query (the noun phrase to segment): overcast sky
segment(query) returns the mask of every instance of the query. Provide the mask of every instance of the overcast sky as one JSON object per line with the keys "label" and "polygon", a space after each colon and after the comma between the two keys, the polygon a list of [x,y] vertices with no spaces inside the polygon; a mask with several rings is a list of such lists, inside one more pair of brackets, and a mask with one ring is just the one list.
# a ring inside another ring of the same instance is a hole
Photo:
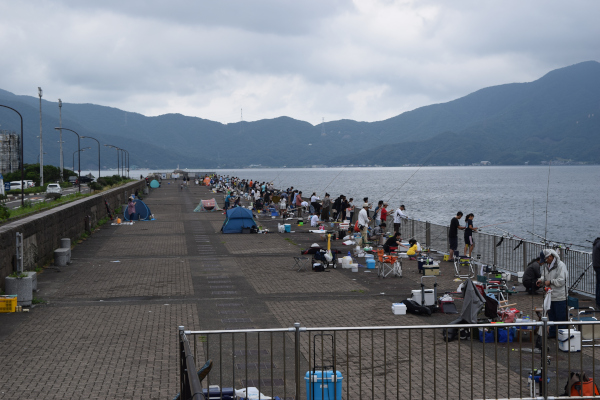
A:
{"label": "overcast sky", "polygon": [[452,100],[484,87],[506,83],[532,81],[554,69],[589,60],[600,60],[600,0],[558,1],[544,0],[512,1],[450,0],[422,1],[364,0],[347,1],[337,0],[104,0],[100,1],[66,0],[38,1],[0,1],[0,88],[19,94],[37,96],[37,86],[42,86],[46,100],[107,105],[147,115],[178,113],[227,123],[239,121],[242,107],[244,120],[251,121],[284,115],[317,124],[324,120],[350,119],[366,121],[382,120],[424,105]]}

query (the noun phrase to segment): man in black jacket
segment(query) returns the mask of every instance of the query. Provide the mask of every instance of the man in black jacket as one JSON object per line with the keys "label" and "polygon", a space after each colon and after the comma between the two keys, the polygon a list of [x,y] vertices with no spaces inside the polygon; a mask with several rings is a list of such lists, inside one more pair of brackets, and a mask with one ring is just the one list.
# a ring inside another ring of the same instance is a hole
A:
{"label": "man in black jacket", "polygon": [[530,262],[527,267],[522,278],[522,282],[526,289],[528,294],[536,295],[539,288],[537,281],[541,278],[540,263],[540,258],[538,257]]}
{"label": "man in black jacket", "polygon": [[599,308],[600,306],[600,237],[595,239],[593,245],[592,260],[592,264],[596,274],[596,303]]}

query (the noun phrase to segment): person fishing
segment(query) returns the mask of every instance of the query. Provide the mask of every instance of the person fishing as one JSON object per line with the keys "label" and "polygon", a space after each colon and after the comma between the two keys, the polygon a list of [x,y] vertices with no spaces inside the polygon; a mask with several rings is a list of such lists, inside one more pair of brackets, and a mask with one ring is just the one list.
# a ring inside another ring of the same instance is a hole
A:
{"label": "person fishing", "polygon": [[541,268],[540,257],[537,257],[529,262],[525,271],[523,275],[522,281],[523,285],[526,288],[526,292],[531,295],[536,295],[539,288],[537,283],[541,276]]}
{"label": "person fishing", "polygon": [[454,253],[457,252],[458,244],[458,229],[464,230],[465,228],[460,225],[460,220],[464,214],[460,211],[458,211],[455,217],[452,218],[450,224],[448,236],[449,242],[450,254],[449,252],[450,257],[448,261],[453,263],[454,257]]}
{"label": "person fishing", "polygon": [[467,255],[467,251],[470,258],[474,247],[475,243],[472,236],[473,232],[478,230],[478,228],[473,226],[474,213],[469,213],[465,218],[465,226],[464,231],[465,229],[464,237],[465,243],[464,254]]}
{"label": "person fishing", "polygon": [[595,271],[596,275],[596,303],[599,308],[600,306],[600,236],[594,240],[593,244],[592,259],[593,267]]}
{"label": "person fishing", "polygon": [[405,207],[404,205],[400,205],[398,209],[394,212],[394,231],[396,232],[400,232],[401,228],[401,223],[402,225],[403,220],[408,218],[404,211],[405,211]]}
{"label": "person fishing", "polygon": [[[540,261],[544,266],[542,277],[537,283],[539,287],[550,288],[551,304],[550,308],[548,312],[548,317],[550,321],[567,321],[567,289],[566,284],[568,276],[568,272],[565,264],[560,259],[556,251],[551,249],[544,249],[540,254]],[[557,334],[557,326],[550,326],[549,331],[548,338],[556,338]],[[558,329],[566,328],[566,325],[559,325]]]}
{"label": "person fishing", "polygon": [[368,211],[369,205],[368,203],[364,203],[362,208],[359,213],[358,218],[358,226],[360,230],[362,243],[363,247],[367,245],[368,237],[368,226],[370,220],[368,216]]}

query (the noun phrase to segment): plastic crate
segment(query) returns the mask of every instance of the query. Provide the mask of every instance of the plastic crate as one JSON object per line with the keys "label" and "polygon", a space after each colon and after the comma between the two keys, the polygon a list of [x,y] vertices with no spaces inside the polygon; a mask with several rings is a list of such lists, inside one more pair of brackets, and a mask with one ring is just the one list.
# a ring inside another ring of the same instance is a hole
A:
{"label": "plastic crate", "polygon": [[0,296],[0,313],[10,313],[15,312],[17,304],[17,297],[15,296]]}

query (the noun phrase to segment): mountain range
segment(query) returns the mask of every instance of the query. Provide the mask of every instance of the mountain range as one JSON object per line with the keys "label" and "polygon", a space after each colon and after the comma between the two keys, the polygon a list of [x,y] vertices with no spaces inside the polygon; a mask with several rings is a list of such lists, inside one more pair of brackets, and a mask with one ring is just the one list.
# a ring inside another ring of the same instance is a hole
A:
{"label": "mountain range", "polygon": [[[536,164],[559,159],[582,163],[600,163],[600,62],[588,61],[552,71],[532,82],[507,84],[485,88],[449,102],[421,107],[386,120],[373,122],[342,120],[315,125],[288,117],[224,124],[206,119],[175,114],[152,117],[100,105],[62,103],[62,126],[129,151],[131,165],[148,168],[240,168],[255,165],[266,167],[289,167],[359,165],[397,166],[410,164],[431,165],[449,165],[478,163],[483,160],[502,165],[521,164]],[[0,103],[17,109],[24,117],[25,163],[35,163],[39,154],[39,97],[15,95],[0,88]],[[58,165],[59,151],[58,132],[53,129],[59,125],[58,103],[42,99],[42,116],[44,147],[44,163]],[[81,154],[82,169],[95,169],[98,165],[98,146],[94,140],[81,139],[81,147],[92,147]],[[14,112],[0,107],[0,129],[19,131],[19,120]],[[65,165],[70,167],[77,144],[75,135],[63,130]],[[101,145],[101,168],[117,167],[117,152]]]}

